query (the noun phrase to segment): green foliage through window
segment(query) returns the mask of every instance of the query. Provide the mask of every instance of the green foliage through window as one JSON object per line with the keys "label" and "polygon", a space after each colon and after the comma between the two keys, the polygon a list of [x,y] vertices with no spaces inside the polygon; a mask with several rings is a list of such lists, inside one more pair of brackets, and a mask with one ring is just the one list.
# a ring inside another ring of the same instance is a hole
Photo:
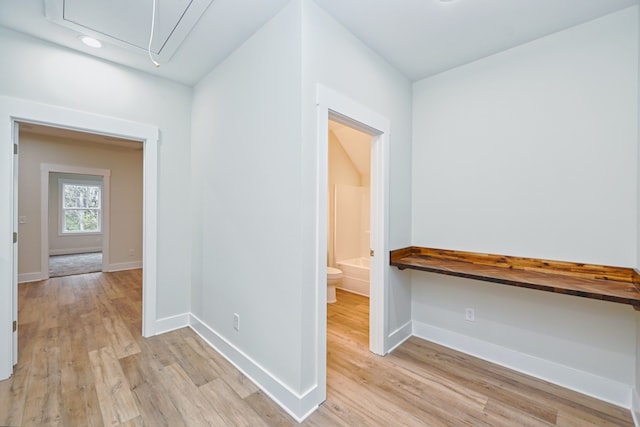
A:
{"label": "green foliage through window", "polygon": [[88,185],[64,183],[62,185],[63,233],[101,232],[101,187],[98,185]]}

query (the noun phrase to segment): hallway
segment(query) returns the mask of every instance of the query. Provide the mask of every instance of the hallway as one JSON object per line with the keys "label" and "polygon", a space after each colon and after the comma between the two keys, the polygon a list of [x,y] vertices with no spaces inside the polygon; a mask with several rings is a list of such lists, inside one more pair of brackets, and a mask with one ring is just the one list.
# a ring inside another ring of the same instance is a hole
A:
{"label": "hallway", "polygon": [[[141,338],[141,269],[114,273],[93,273],[24,284],[19,286],[19,328],[20,360],[11,379],[0,382],[0,425],[23,426],[61,425],[66,426],[294,426],[296,422],[188,327],[147,339]],[[306,426],[434,426],[457,425],[512,426],[633,425],[628,411],[413,337],[391,354],[383,358],[368,352],[368,298],[338,291],[338,303],[328,305],[328,380],[327,401],[302,424]]]}

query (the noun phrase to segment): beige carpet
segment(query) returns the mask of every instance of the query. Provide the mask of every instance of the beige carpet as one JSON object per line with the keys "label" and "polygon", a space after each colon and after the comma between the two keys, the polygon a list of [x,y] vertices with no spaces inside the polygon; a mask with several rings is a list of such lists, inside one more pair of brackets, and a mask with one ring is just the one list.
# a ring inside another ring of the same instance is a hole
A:
{"label": "beige carpet", "polygon": [[102,271],[102,252],[96,252],[94,253],[50,256],[49,261],[49,277],[58,277]]}

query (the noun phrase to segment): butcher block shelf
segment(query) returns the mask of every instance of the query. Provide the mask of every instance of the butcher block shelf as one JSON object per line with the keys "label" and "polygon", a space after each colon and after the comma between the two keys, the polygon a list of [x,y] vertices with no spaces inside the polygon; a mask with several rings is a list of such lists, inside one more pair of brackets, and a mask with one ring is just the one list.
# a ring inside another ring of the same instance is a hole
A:
{"label": "butcher block shelf", "polygon": [[412,246],[391,251],[390,264],[402,270],[411,269],[519,287],[601,300],[630,305],[640,312],[640,275],[636,269],[518,257],[439,249]]}

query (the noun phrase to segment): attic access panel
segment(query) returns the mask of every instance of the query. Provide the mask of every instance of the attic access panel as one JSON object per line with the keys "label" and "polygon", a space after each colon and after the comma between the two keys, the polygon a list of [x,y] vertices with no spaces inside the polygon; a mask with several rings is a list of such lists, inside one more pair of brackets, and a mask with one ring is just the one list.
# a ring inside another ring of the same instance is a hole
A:
{"label": "attic access panel", "polygon": [[[153,0],[45,0],[46,15],[49,20],[78,32],[144,55],[147,49],[151,27],[152,8]],[[154,35],[151,50],[160,60],[167,61],[171,58],[213,0],[157,0]]]}

